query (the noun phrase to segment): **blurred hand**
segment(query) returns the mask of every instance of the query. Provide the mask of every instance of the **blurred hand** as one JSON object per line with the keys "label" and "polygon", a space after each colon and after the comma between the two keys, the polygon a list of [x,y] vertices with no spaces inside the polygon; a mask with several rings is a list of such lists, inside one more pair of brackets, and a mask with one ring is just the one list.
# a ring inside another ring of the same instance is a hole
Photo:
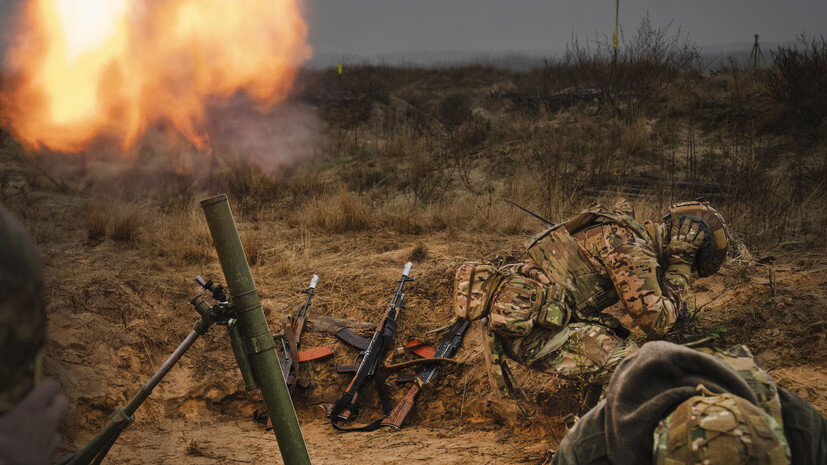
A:
{"label": "blurred hand", "polygon": [[696,256],[705,236],[704,232],[700,230],[700,223],[694,222],[689,218],[685,218],[681,223],[677,218],[672,222],[670,242],[667,247],[667,254],[669,265],[691,265],[694,261]]}
{"label": "blurred hand", "polygon": [[52,380],[44,380],[11,410],[0,416],[0,465],[12,464],[47,465],[52,463],[57,448],[62,441],[58,431],[59,422],[69,403],[64,396],[58,392],[58,383]]}

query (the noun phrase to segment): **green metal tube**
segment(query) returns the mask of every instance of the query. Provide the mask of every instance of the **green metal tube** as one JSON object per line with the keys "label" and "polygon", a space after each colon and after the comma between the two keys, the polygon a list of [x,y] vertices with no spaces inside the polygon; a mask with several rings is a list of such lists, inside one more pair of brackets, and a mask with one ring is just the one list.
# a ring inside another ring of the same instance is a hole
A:
{"label": "green metal tube", "polygon": [[255,371],[252,366],[249,358],[246,352],[245,345],[245,340],[242,335],[238,324],[228,325],[228,333],[230,337],[231,347],[240,370],[246,390],[250,391],[260,388],[259,384],[256,378]]}
{"label": "green metal tube", "polygon": [[310,464],[310,460],[289,392],[282,373],[275,347],[275,343],[264,314],[229,204],[225,193],[201,202],[230,294],[232,302],[236,308],[239,329],[245,345],[245,350],[255,372],[274,430],[284,464],[295,465]]}

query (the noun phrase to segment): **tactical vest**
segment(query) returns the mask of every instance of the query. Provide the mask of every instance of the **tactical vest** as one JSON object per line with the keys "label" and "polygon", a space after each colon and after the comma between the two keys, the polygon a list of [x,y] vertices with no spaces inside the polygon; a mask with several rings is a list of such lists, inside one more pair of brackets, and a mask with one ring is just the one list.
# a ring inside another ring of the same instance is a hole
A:
{"label": "tactical vest", "polygon": [[601,311],[619,300],[614,285],[606,285],[604,275],[596,267],[597,265],[573,236],[597,226],[609,223],[616,223],[630,228],[641,237],[648,237],[644,227],[628,216],[622,213],[613,212],[598,204],[595,204],[566,222],[543,231],[529,240],[526,245],[529,255],[553,282],[565,288],[567,295],[566,300],[574,317],[581,321],[600,321],[607,319],[608,315],[601,315]]}

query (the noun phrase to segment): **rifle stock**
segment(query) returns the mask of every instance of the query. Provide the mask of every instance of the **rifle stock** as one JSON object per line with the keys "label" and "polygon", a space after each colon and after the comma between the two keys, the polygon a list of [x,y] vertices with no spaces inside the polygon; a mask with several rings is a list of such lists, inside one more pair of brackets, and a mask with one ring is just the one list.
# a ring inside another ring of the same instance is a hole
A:
{"label": "rifle stock", "polygon": [[422,389],[418,383],[415,383],[409,390],[402,399],[385,419],[382,421],[381,426],[392,427],[396,429],[400,428],[405,419],[412,409],[416,398]]}
{"label": "rifle stock", "polygon": [[[423,367],[414,379],[415,383],[397,405],[382,421],[380,425],[399,429],[412,408],[416,398],[421,391],[424,385],[433,382],[440,374],[439,361],[435,361]],[[444,360],[457,352],[470,325],[468,320],[457,320],[451,327],[450,331],[446,333],[432,358]]]}

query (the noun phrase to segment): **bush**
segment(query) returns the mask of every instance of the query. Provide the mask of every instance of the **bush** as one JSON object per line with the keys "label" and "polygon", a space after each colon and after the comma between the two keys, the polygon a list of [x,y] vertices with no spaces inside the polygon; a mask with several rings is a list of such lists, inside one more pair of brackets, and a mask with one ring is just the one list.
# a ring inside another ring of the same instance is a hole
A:
{"label": "bush", "polygon": [[810,125],[818,125],[827,114],[827,41],[823,36],[817,39],[809,40],[802,34],[794,45],[782,46],[772,53],[773,68],[768,80],[769,90],[784,108],[784,119],[793,123],[800,123]]}
{"label": "bush", "polygon": [[672,22],[661,28],[653,27],[647,13],[643,18],[631,41],[621,40],[616,58],[609,38],[594,40],[594,49],[588,46],[581,46],[578,39],[574,37],[568,46],[562,65],[568,68],[567,72],[581,92],[597,92],[607,104],[618,113],[631,112],[634,116],[644,110],[658,92],[677,84],[683,74],[698,74],[703,67],[703,63],[698,46],[688,39],[681,39],[680,29],[672,32]]}

